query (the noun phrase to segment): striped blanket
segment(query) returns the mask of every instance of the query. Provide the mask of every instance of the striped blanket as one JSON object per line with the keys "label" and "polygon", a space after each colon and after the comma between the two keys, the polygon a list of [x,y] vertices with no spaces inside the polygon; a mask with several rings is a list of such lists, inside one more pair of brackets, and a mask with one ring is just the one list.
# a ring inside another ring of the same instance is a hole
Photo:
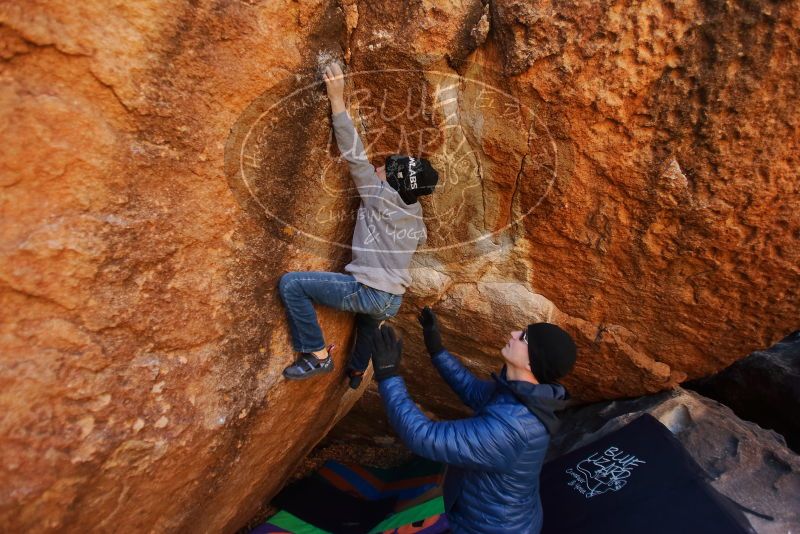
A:
{"label": "striped blanket", "polygon": [[442,498],[438,495],[444,473],[444,465],[415,457],[399,467],[384,469],[327,461],[317,472],[285,488],[273,499],[272,504],[281,510],[251,532],[251,534],[284,533],[313,534],[329,532],[337,534],[356,533],[438,534],[449,531],[444,512]]}

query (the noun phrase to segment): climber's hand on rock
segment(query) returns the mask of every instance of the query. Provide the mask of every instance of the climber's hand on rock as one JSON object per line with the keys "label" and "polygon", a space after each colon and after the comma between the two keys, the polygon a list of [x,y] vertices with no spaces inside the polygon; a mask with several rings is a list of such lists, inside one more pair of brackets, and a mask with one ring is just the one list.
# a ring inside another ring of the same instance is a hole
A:
{"label": "climber's hand on rock", "polygon": [[422,326],[425,344],[430,355],[433,356],[443,349],[440,333],[438,327],[438,322],[436,316],[430,307],[426,306],[421,310],[418,320]]}
{"label": "climber's hand on rock", "polygon": [[373,370],[375,378],[379,382],[391,377],[399,375],[399,367],[402,350],[402,340],[398,338],[393,328],[387,325],[384,325],[374,333],[372,341],[372,352]]}
{"label": "climber's hand on rock", "polygon": [[344,104],[343,95],[345,82],[342,70],[338,63],[332,62],[325,70],[323,76],[326,86],[327,93],[332,105],[337,104]]}

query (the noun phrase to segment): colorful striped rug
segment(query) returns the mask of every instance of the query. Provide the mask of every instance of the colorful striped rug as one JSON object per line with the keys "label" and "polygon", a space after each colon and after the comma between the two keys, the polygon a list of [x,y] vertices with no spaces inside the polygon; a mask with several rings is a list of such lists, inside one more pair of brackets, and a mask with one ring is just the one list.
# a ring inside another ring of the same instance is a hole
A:
{"label": "colorful striped rug", "polygon": [[390,498],[398,499],[397,508],[403,508],[407,502],[442,484],[444,469],[443,464],[416,457],[398,467],[385,469],[328,461],[316,473],[338,490],[368,500],[376,500]]}
{"label": "colorful striped rug", "polygon": [[271,502],[282,509],[250,534],[283,533],[356,533],[437,534],[449,531],[442,500],[438,494],[444,477],[444,465],[418,457],[414,457],[401,466],[385,469],[328,461],[313,474],[284,488]]}
{"label": "colorful striped rug", "polygon": [[[445,515],[442,497],[437,497],[403,511],[395,513],[390,516],[370,530],[368,534],[443,534],[449,532],[449,526]],[[285,511],[280,511],[254,530],[249,534],[277,534],[281,533],[302,534],[337,534],[319,528]]]}

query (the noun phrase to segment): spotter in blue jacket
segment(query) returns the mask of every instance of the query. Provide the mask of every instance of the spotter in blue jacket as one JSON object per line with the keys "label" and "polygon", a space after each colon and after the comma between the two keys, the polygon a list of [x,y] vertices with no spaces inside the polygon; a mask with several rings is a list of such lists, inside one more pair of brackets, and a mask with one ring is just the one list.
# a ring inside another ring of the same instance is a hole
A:
{"label": "spotter in blue jacket", "polygon": [[499,375],[492,373],[493,380],[478,379],[447,350],[441,350],[432,357],[433,363],[444,380],[475,414],[471,417],[452,421],[433,421],[424,415],[409,396],[403,379],[398,375],[379,382],[379,389],[390,423],[408,448],[417,455],[447,464],[443,493],[446,515],[454,533],[540,533],[542,526],[543,514],[539,492],[539,477],[550,439],[558,424],[554,412],[566,406],[567,391],[559,384],[539,384],[507,379],[505,365]]}

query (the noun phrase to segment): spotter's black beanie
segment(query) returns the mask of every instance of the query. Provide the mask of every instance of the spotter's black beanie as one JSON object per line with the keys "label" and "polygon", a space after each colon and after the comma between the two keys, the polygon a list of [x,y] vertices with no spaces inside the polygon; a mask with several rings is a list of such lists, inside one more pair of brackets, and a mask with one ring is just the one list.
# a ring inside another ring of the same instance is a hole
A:
{"label": "spotter's black beanie", "polygon": [[576,346],[571,336],[561,328],[551,323],[536,323],[528,325],[527,334],[529,359],[532,372],[540,383],[553,383],[570,372],[576,362]]}
{"label": "spotter's black beanie", "polygon": [[385,164],[387,181],[401,196],[408,205],[416,202],[418,196],[432,194],[438,182],[438,173],[427,159],[396,155],[390,155],[386,160]]}

